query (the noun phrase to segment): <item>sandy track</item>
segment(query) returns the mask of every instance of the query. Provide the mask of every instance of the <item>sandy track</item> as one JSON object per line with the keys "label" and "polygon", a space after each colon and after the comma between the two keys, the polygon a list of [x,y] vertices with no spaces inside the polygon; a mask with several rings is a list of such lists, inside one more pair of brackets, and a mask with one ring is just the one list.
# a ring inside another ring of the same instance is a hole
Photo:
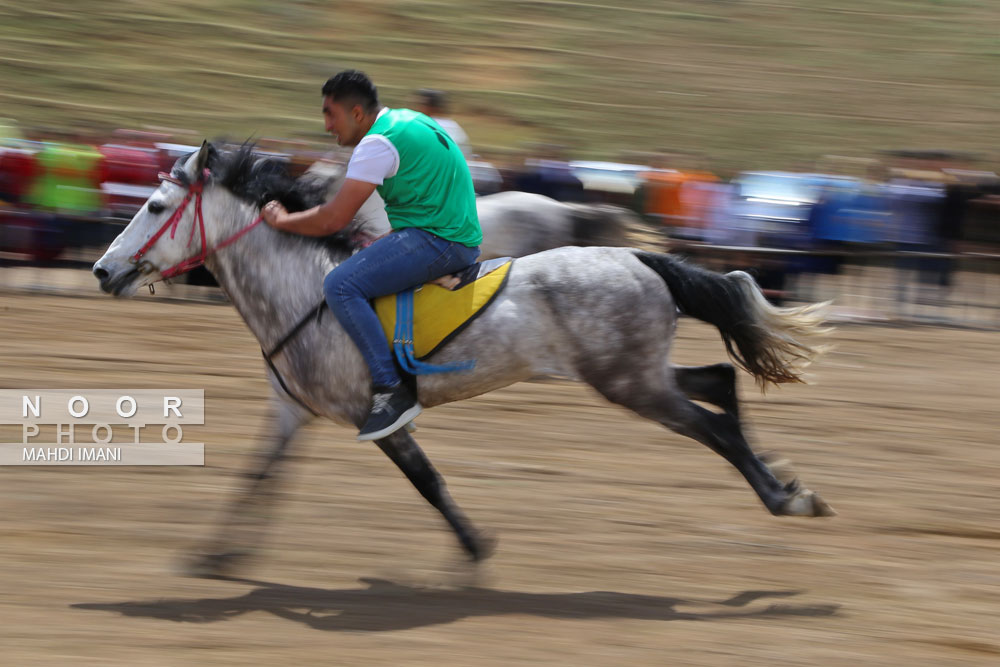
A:
{"label": "sandy track", "polygon": [[[473,521],[498,533],[501,546],[474,589],[440,587],[458,552],[440,520],[377,449],[353,442],[353,434],[328,424],[311,425],[301,440],[271,544],[243,582],[202,581],[174,575],[177,556],[209,533],[257,432],[266,390],[258,348],[232,310],[224,306],[4,294],[0,311],[0,385],[7,387],[201,387],[207,392],[207,424],[185,430],[186,439],[206,442],[205,468],[0,468],[0,662],[13,665],[280,664],[892,665],[995,664],[1000,661],[1000,471],[997,333],[925,328],[842,327],[835,336],[838,349],[815,368],[818,385],[782,388],[762,399],[744,377],[743,392],[757,448],[776,449],[793,459],[800,475],[842,513],[832,521],[769,517],[737,473],[707,449],[608,405],[583,386],[567,383],[529,383],[429,412],[419,420],[418,438]],[[675,357],[684,364],[722,360],[722,349],[714,330],[685,320]]]}

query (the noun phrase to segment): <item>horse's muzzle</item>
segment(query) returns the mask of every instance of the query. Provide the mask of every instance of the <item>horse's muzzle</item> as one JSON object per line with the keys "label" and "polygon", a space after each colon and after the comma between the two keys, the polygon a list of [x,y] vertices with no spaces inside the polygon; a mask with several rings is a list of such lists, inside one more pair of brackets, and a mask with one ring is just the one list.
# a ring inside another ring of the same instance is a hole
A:
{"label": "horse's muzzle", "polygon": [[100,289],[104,292],[118,297],[127,296],[135,282],[139,278],[141,274],[137,267],[130,267],[130,270],[121,272],[116,274],[101,265],[100,261],[93,266],[93,273],[99,282]]}

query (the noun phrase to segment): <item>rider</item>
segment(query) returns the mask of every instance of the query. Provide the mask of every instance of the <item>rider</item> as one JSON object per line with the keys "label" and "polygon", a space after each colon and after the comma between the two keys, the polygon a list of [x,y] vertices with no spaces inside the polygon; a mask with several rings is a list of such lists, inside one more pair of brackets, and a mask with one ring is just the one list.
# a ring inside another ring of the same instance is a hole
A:
{"label": "rider", "polygon": [[366,361],[372,378],[372,408],[357,438],[370,441],[388,436],[415,418],[422,409],[414,396],[401,381],[381,325],[370,303],[371,298],[393,294],[471,266],[478,256],[482,237],[471,176],[461,150],[440,126],[424,114],[407,109],[390,109],[379,104],[376,87],[364,73],[347,69],[330,78],[322,88],[325,125],[340,145],[355,147],[342,187],[331,201],[303,212],[289,213],[276,201],[269,202],[262,211],[266,223],[280,230],[310,236],[325,236],[345,228],[376,188],[382,197],[393,232],[359,251],[329,272],[323,284],[327,303]]}
{"label": "rider", "polygon": [[457,122],[446,116],[446,100],[444,92],[437,90],[424,88],[416,91],[415,110],[420,112],[432,118],[452,138],[462,151],[463,155],[468,159],[471,155],[471,151],[468,136]]}

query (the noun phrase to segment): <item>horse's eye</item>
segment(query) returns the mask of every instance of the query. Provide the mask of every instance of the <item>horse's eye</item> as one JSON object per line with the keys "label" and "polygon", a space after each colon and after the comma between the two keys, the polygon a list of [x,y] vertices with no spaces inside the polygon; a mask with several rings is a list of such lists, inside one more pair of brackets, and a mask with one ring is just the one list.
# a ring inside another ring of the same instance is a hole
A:
{"label": "horse's eye", "polygon": [[159,214],[163,212],[165,207],[163,203],[159,202],[150,202],[148,205],[148,209],[150,213],[154,214]]}

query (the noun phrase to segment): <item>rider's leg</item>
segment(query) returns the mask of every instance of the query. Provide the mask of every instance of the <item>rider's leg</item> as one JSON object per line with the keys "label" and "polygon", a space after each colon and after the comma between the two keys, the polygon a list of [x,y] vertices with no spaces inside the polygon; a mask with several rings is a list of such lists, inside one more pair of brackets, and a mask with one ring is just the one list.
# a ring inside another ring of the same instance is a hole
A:
{"label": "rider's leg", "polygon": [[329,273],[324,282],[326,301],[363,356],[370,369],[373,387],[373,409],[359,437],[366,440],[384,437],[412,420],[421,410],[416,400],[402,384],[393,364],[391,349],[369,300],[376,297],[396,293],[468,266],[478,255],[478,249],[451,242],[419,229],[408,228],[389,234],[352,256]]}

